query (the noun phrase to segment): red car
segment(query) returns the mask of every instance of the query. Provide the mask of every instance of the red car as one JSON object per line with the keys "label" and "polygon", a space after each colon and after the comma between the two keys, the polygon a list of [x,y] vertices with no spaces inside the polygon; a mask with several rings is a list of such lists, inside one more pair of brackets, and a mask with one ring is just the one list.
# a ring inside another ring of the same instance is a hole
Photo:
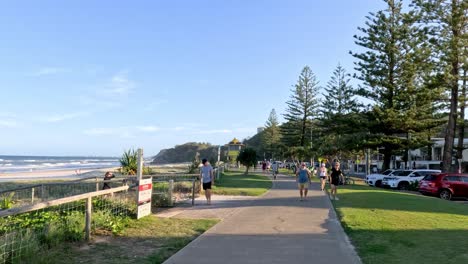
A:
{"label": "red car", "polygon": [[419,184],[419,192],[423,194],[430,195],[436,195],[445,200],[450,200],[455,197],[463,197],[468,198],[468,174],[461,174],[444,173],[440,174],[427,175],[423,178]]}

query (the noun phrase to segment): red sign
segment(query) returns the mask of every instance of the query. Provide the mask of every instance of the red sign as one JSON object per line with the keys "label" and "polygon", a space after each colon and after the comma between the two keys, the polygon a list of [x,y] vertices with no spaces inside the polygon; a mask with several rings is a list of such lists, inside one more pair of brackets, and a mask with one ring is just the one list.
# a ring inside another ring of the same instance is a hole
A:
{"label": "red sign", "polygon": [[139,190],[140,192],[152,189],[152,183],[148,183],[150,184],[144,184],[139,186]]}

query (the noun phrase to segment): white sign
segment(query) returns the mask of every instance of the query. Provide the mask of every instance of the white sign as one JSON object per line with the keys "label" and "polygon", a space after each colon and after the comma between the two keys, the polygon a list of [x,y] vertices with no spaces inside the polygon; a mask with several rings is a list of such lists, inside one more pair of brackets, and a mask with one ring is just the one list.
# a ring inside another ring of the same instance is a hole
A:
{"label": "white sign", "polygon": [[152,183],[152,178],[148,178],[150,179],[142,179],[139,181],[137,199],[138,206],[137,215],[137,219],[138,219],[151,214],[151,208],[152,188],[153,188]]}

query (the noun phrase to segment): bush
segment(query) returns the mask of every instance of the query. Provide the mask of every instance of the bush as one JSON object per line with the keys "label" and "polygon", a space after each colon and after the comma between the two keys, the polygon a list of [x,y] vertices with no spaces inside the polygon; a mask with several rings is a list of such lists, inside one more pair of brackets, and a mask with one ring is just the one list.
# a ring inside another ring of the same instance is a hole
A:
{"label": "bush", "polygon": [[121,165],[121,171],[123,174],[132,175],[136,175],[137,171],[138,163],[138,154],[135,150],[131,149],[127,151],[124,151],[124,153],[120,159],[119,161]]}
{"label": "bush", "polygon": [[408,187],[408,190],[413,191],[418,191],[419,189],[419,181],[416,180],[415,182],[411,182]]}

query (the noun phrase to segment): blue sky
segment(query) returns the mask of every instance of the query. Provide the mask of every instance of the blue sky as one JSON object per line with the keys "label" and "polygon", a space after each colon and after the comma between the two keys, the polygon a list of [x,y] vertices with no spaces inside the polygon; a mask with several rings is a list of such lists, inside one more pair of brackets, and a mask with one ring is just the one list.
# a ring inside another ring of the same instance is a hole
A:
{"label": "blue sky", "polygon": [[234,137],[243,138],[254,135],[257,127],[263,125],[271,109],[275,108],[280,115],[283,111],[293,85],[303,65],[309,65],[324,86],[335,67],[339,62],[351,72],[354,59],[347,53],[355,48],[353,36],[362,25],[368,12],[382,8],[384,2],[375,0],[353,0],[319,1],[303,0],[263,1],[255,0],[233,1],[46,1],[4,1],[0,3],[0,137],[0,154],[21,155],[120,155],[123,150],[132,147],[144,147],[146,156],[156,154],[160,149],[191,141],[223,144]]}

